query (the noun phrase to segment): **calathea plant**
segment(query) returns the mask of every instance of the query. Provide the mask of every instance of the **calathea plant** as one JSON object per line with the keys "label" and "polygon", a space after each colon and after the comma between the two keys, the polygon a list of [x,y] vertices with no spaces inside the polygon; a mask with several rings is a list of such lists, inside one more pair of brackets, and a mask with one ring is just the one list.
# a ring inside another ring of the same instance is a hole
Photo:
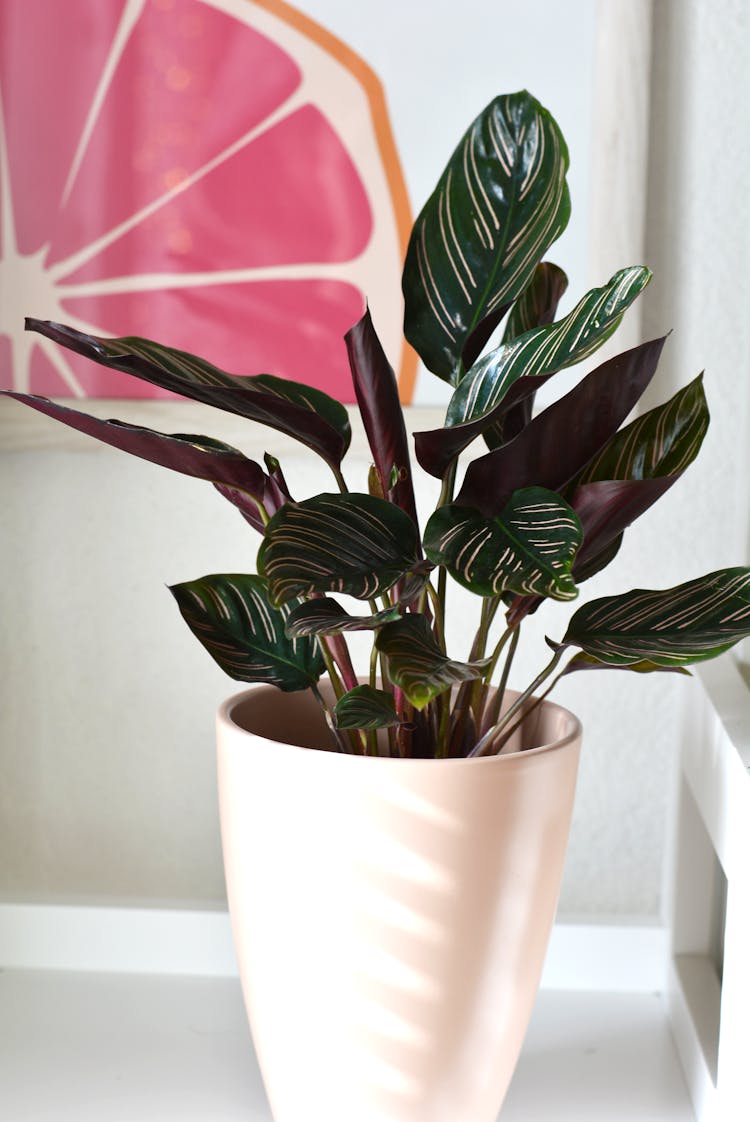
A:
{"label": "calathea plant", "polygon": [[[345,337],[357,400],[374,461],[366,484],[351,490],[342,465],[351,437],[344,406],[310,386],[268,375],[232,376],[200,358],[139,338],[103,339],[54,323],[29,320],[26,326],[97,362],[291,435],[322,457],[333,474],[331,492],[293,499],[278,461],[266,453],[263,466],[228,445],[201,435],[170,435],[112,420],[100,420],[42,398],[15,392],[9,396],[117,448],[212,483],[261,536],[256,574],[209,575],[171,589],[187,624],[221,667],[238,681],[273,683],[282,691],[313,690],[325,707],[334,746],[343,751],[421,757],[467,756],[497,753],[525,715],[564,673],[618,667],[642,672],[676,670],[724,651],[750,632],[750,569],[730,567],[664,591],[640,589],[587,602],[574,613],[548,664],[510,707],[501,705],[524,619],[548,599],[572,601],[583,583],[614,560],[627,527],[675,483],[700,449],[709,419],[700,376],[665,403],[622,427],[654,375],[665,339],[649,341],[601,364],[553,404],[534,415],[534,394],[556,373],[589,357],[609,337],[651,276],[643,266],[624,268],[558,320],[555,311],[568,282],[561,269],[542,258],[568,222],[567,147],[556,123],[531,95],[525,92],[495,98],[467,130],[413,227],[404,268],[405,334],[430,371],[454,387],[442,427],[415,435],[415,454],[422,469],[443,482],[437,507],[420,534],[406,432],[395,377],[367,312]],[[445,644],[446,584],[450,577],[478,596],[477,633],[466,661],[453,659]],[[365,630],[373,635],[368,681],[360,683],[349,656],[346,633]],[[458,485],[458,457],[481,439],[487,448],[471,459]],[[355,613],[346,609],[338,594],[362,601]],[[331,690],[318,689],[327,674]]]}

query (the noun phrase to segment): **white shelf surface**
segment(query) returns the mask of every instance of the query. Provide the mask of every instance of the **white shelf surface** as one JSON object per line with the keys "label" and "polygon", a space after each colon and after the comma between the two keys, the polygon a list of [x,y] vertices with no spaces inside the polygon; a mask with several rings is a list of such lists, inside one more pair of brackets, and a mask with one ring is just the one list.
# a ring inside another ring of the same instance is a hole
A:
{"label": "white shelf surface", "polygon": [[[0,972],[0,1117],[6,1122],[208,1122],[271,1122],[245,1019],[238,979],[231,977],[200,977],[10,969]],[[694,1117],[667,1024],[663,998],[657,994],[541,990],[519,1065],[501,1116],[503,1122],[691,1122]],[[311,1104],[308,1122],[326,1122],[325,1104]]]}

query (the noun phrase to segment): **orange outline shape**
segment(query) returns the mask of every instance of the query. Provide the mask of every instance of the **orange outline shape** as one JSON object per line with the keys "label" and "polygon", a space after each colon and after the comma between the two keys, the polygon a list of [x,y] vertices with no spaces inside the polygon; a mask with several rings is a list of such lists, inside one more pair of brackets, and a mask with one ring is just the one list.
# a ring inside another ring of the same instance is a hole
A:
{"label": "orange outline shape", "polygon": [[[367,62],[343,41],[309,17],[283,0],[249,0],[252,4],[265,9],[314,41],[346,68],[358,81],[364,90],[368,100],[376,138],[390,190],[402,252],[405,257],[413,219],[411,207],[389,117],[382,83]],[[415,387],[418,355],[404,339],[398,376],[399,395],[403,404],[411,404]]]}

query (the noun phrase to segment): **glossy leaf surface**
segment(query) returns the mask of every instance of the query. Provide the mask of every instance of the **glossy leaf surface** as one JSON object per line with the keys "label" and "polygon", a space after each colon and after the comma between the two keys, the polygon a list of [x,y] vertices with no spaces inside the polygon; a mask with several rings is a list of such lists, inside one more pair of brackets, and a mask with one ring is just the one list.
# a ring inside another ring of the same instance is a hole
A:
{"label": "glossy leaf surface", "polygon": [[489,665],[489,660],[485,659],[466,663],[452,660],[443,653],[436,643],[429,624],[423,615],[413,614],[387,625],[377,633],[375,644],[378,650],[387,655],[389,673],[394,683],[402,689],[409,700],[416,708],[421,709],[432,699],[455,684],[480,677]]}
{"label": "glossy leaf surface", "polygon": [[334,710],[335,725],[341,729],[359,729],[368,730],[396,726],[399,722],[392,694],[374,688],[368,685],[360,685],[345,693],[337,703]]}
{"label": "glossy leaf surface", "polygon": [[577,481],[580,485],[600,480],[648,479],[680,474],[697,456],[709,425],[710,418],[705,396],[702,374],[681,389],[667,402],[652,409],[615,434],[583,470]]}
{"label": "glossy leaf surface", "polygon": [[321,391],[299,383],[269,375],[237,376],[226,373],[197,356],[144,339],[133,337],[107,339],[85,334],[65,325],[27,318],[26,327],[104,366],[124,372],[183,396],[262,423],[292,436],[313,449],[332,465],[339,466],[352,438],[347,412],[343,405]]}
{"label": "glossy leaf surface", "polygon": [[560,677],[577,672],[595,670],[623,670],[643,674],[662,672],[677,673],[689,676],[691,672],[682,666],[664,666],[645,660],[624,665],[606,663],[580,650],[566,666]]}
{"label": "glossy leaf surface", "polygon": [[605,362],[584,378],[570,392],[543,411],[511,442],[475,460],[468,466],[462,487],[455,500],[463,505],[475,506],[488,516],[499,513],[513,492],[524,487],[537,485],[559,492],[595,456],[615,432],[644,392],[655,372],[665,339],[661,338],[641,345]]}
{"label": "glossy leaf surface", "polygon": [[615,665],[636,663],[646,660],[659,666],[678,666],[711,658],[723,652],[750,633],[750,568],[733,568],[715,572],[667,590],[634,590],[626,594],[601,598],[581,607],[572,618],[562,645],[577,646],[600,661]]}
{"label": "glossy leaf surface", "polygon": [[398,605],[369,616],[351,616],[334,598],[322,597],[301,604],[292,610],[286,624],[286,631],[289,636],[329,635],[352,631],[373,630],[401,617],[401,610]]}
{"label": "glossy leaf surface", "polygon": [[484,318],[522,292],[549,245],[562,233],[570,215],[570,201],[565,178],[569,157],[563,136],[550,114],[526,91],[495,98],[468,128],[414,226],[407,251],[403,280],[405,303],[405,335],[431,371],[454,384],[459,379],[462,350],[470,335]]}
{"label": "glossy leaf surface", "polygon": [[142,459],[187,475],[238,489],[244,493],[262,499],[267,477],[261,466],[244,456],[240,451],[220,441],[200,435],[168,434],[116,420],[103,420],[34,395],[8,392],[4,395],[11,397],[46,415],[104,443]]}
{"label": "glossy leaf surface", "polygon": [[320,649],[314,639],[307,638],[289,639],[285,633],[285,624],[290,608],[277,609],[270,603],[265,582],[258,576],[243,574],[220,574],[171,586],[171,591],[187,624],[212,657],[227,674],[236,680],[272,684],[286,692],[307,689],[319,679],[325,668]]}
{"label": "glossy leaf surface", "polygon": [[465,587],[483,596],[493,596],[507,592],[539,594],[561,600],[573,599],[578,594],[571,573],[574,558],[582,540],[581,525],[576,515],[558,495],[540,488],[529,488],[515,493],[500,515],[487,519],[477,511],[453,504],[438,509],[428,522],[425,533],[425,549],[430,560],[446,566],[451,575]]}
{"label": "glossy leaf surface", "polygon": [[345,593],[360,599],[369,599],[387,590],[417,562],[419,549],[417,530],[411,518],[395,505],[367,494],[333,494],[320,495],[298,503],[287,503],[269,522],[258,556],[259,573],[267,577],[273,601],[279,604],[298,596],[321,592]]}
{"label": "glossy leaf surface", "polygon": [[447,409],[445,428],[418,435],[416,446],[419,463],[432,474],[441,477],[451,460],[479,435],[496,423],[508,409],[507,395],[512,386],[516,386],[515,402],[525,386],[533,394],[541,382],[523,382],[527,378],[547,378],[558,371],[581,361],[593,353],[615,330],[627,308],[650,280],[651,273],[643,267],[633,267],[616,273],[606,285],[589,292],[569,314],[557,322],[532,329],[502,345],[478,361],[456,388]]}

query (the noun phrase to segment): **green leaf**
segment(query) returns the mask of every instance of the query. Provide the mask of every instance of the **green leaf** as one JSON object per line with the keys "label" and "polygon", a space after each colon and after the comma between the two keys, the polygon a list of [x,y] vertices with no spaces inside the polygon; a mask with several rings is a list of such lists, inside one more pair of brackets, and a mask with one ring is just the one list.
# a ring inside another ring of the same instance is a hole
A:
{"label": "green leaf", "polygon": [[272,600],[278,604],[298,596],[321,592],[345,593],[360,599],[370,599],[387,590],[418,562],[420,546],[417,530],[411,518],[397,506],[379,498],[357,493],[337,494],[322,494],[301,502],[285,504],[270,521],[258,557],[259,572],[268,579]]}
{"label": "green leaf", "polygon": [[701,374],[666,402],[649,411],[615,434],[584,469],[575,481],[576,485],[605,480],[641,480],[680,474],[696,457],[708,428],[710,418],[703,387],[703,375]]}
{"label": "green leaf", "polygon": [[400,617],[402,609],[397,605],[369,616],[353,616],[346,612],[338,602],[327,596],[302,603],[291,612],[286,622],[286,632],[288,636],[295,637],[314,635],[328,635],[351,631],[374,630]]}
{"label": "green leaf", "polygon": [[660,666],[679,666],[712,658],[728,649],[750,633],[750,569],[738,567],[717,571],[667,590],[634,590],[625,594],[601,598],[583,606],[573,616],[563,642],[564,646],[578,646],[588,654],[611,665],[628,665],[646,660]]}
{"label": "green leaf", "polygon": [[480,677],[488,667],[490,660],[484,659],[466,663],[449,659],[436,644],[430,626],[423,615],[411,614],[395,622],[388,624],[378,632],[375,641],[376,648],[388,656],[388,669],[392,681],[402,689],[411,703],[418,709],[424,708],[430,700],[455,684]]}
{"label": "green leaf", "polygon": [[522,401],[524,386],[532,393],[549,377],[558,371],[581,361],[596,351],[617,327],[626,309],[650,280],[651,273],[644,267],[632,267],[616,273],[605,286],[591,290],[566,317],[554,323],[532,329],[495,349],[476,363],[456,388],[448,406],[444,428],[417,434],[416,450],[420,465],[434,476],[441,477],[452,460],[478,436],[497,424],[507,410]]}
{"label": "green leaf", "polygon": [[675,673],[690,676],[690,671],[681,666],[664,666],[645,660],[625,665],[606,663],[580,650],[570,661],[559,677],[575,672],[601,669],[608,670],[623,670],[643,674],[648,674],[656,672],[668,673]]}
{"label": "green leaf", "polygon": [[345,407],[325,393],[307,385],[269,375],[237,376],[225,372],[200,357],[139,337],[105,338],[89,335],[62,324],[27,318],[26,327],[108,368],[119,370],[177,394],[268,425],[297,439],[314,450],[333,466],[339,466],[351,440],[351,429]]}
{"label": "green leaf", "polygon": [[337,729],[361,729],[365,730],[391,727],[399,723],[393,696],[385,691],[379,690],[367,685],[360,685],[349,691],[340,698],[333,710]]}
{"label": "green leaf", "polygon": [[431,371],[454,384],[460,377],[461,355],[466,341],[480,321],[523,291],[549,245],[562,233],[570,215],[570,201],[565,177],[569,157],[563,136],[550,114],[526,90],[494,99],[471,125],[450,159],[434,191],[415,222],[408,247],[403,277],[405,304],[405,335]]}
{"label": "green leaf", "polygon": [[319,679],[325,668],[320,649],[315,641],[307,638],[289,639],[285,633],[285,624],[290,608],[274,608],[269,601],[265,582],[259,576],[243,574],[216,574],[170,587],[187,624],[212,657],[229,676],[239,681],[271,683],[286,692],[307,689]]}
{"label": "green leaf", "polygon": [[425,550],[430,560],[445,567],[456,580],[470,590],[483,596],[494,596],[509,592],[549,596],[561,600],[574,599],[578,591],[571,575],[574,558],[582,540],[580,521],[573,510],[556,494],[545,489],[532,487],[515,492],[501,514],[487,518],[477,510],[455,504],[439,508],[429,520],[425,533]]}

